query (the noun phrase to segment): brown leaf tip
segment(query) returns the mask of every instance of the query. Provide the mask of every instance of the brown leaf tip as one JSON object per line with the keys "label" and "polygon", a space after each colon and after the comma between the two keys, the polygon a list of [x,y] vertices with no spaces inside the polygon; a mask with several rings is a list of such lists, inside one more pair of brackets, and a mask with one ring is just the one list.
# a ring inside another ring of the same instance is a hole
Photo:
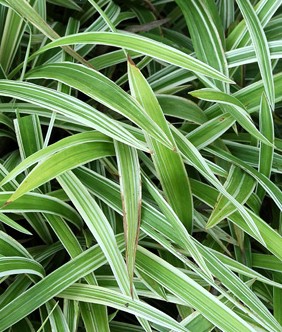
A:
{"label": "brown leaf tip", "polygon": [[2,207],[1,208],[1,209],[12,203],[14,201],[8,201],[10,200],[6,201]]}
{"label": "brown leaf tip", "polygon": [[136,66],[134,62],[130,56],[131,55],[127,55],[127,59],[130,64],[134,66]]}

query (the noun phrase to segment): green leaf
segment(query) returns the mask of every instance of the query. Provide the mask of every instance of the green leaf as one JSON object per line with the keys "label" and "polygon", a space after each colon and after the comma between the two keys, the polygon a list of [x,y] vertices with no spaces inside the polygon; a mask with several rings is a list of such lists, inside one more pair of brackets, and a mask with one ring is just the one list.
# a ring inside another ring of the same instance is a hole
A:
{"label": "green leaf", "polygon": [[196,283],[182,272],[155,255],[143,248],[139,247],[137,252],[136,263],[139,269],[146,273],[161,284],[165,288],[187,303],[187,305],[194,307],[197,310],[210,321],[222,330],[231,332],[236,330],[245,331],[255,331],[252,327],[238,316],[235,313],[207,291]]}
{"label": "green leaf", "polygon": [[11,181],[19,174],[35,164],[46,159],[55,154],[61,151],[66,150],[71,147],[79,146],[79,145],[91,142],[101,142],[110,143],[113,141],[105,135],[95,131],[85,132],[73,135],[62,139],[53,144],[46,147],[34,153],[26,158],[18,165],[8,174],[4,178],[0,183],[0,187]]}
{"label": "green leaf", "polygon": [[32,71],[27,76],[28,79],[32,78],[33,79],[44,78],[55,79],[65,84],[77,89],[106,106],[126,117],[140,126],[143,130],[163,143],[171,147],[171,145],[168,139],[151,118],[145,115],[142,109],[131,97],[112,81],[100,73],[98,72],[80,65],[72,63],[63,62],[59,64],[46,65],[42,67],[38,67]]}
{"label": "green leaf", "polygon": [[143,176],[143,181],[145,186],[152,196],[171,225],[179,235],[179,240],[182,242],[183,246],[189,253],[207,276],[213,281],[213,278],[203,259],[203,258],[199,251],[195,245],[191,236],[187,231],[177,216],[159,192],[146,176]]}
{"label": "green leaf", "polygon": [[[240,169],[239,167],[231,166],[227,179],[224,185],[226,189],[236,200],[242,204],[244,204],[247,200],[253,191],[255,186],[256,182],[250,175]],[[226,197],[221,194],[218,197],[217,202],[210,216],[206,227],[212,227],[214,226],[234,212],[236,209],[230,202]]]}
{"label": "green leaf", "polygon": [[[192,231],[193,205],[189,181],[184,165],[184,163],[178,151],[173,151],[162,145],[151,137],[147,137],[147,141],[153,152],[152,157],[160,181],[166,197],[174,211],[190,233]],[[170,139],[174,146],[176,146],[174,140],[167,123],[156,97],[142,74],[132,61],[128,61],[128,68],[130,89],[133,95],[144,108],[145,112],[158,124]]]}
{"label": "green leaf", "polygon": [[0,231],[0,245],[1,243],[0,250],[0,255],[3,256],[16,256],[25,257],[31,259],[33,258],[31,254],[17,241],[7,234],[2,231]]}
{"label": "green leaf", "polygon": [[13,193],[11,192],[0,192],[0,204],[2,213],[16,213],[37,212],[48,213],[58,215],[70,221],[79,227],[81,224],[81,219],[77,212],[70,206],[60,200],[50,196],[37,193],[29,193],[24,195],[20,197],[15,201],[8,204],[5,204],[9,199]]}
{"label": "green leaf", "polygon": [[96,110],[82,101],[68,95],[37,85],[29,83],[5,80],[0,80],[0,95],[20,99],[42,107],[46,108],[64,115],[66,118],[74,120],[81,124],[90,128],[96,129],[108,136],[130,145],[134,146],[146,151],[148,150],[144,143],[137,140],[121,125],[116,121]]}
{"label": "green leaf", "polygon": [[[14,324],[58,294],[78,280],[82,278],[105,263],[106,259],[105,259],[101,249],[99,246],[94,246],[54,271],[30,288],[25,292],[21,294],[3,308],[0,311],[1,316],[0,327],[0,331],[3,331]],[[117,242],[119,247],[121,248],[123,243],[121,235],[119,236]]]}
{"label": "green leaf", "polygon": [[224,75],[220,73],[206,64],[174,48],[159,42],[154,41],[148,38],[138,35],[127,33],[99,32],[90,32],[88,33],[82,33],[60,38],[60,39],[50,43],[35,53],[34,56],[52,48],[64,45],[79,44],[93,44],[108,45],[127,49],[138,52],[186,69],[190,71],[227,82],[232,83],[232,81]]}
{"label": "green leaf", "polygon": [[32,233],[25,228],[20,225],[12,219],[5,215],[6,214],[0,213],[0,221],[5,224],[14,229],[24,234],[28,235],[32,235]]}
{"label": "green leaf", "polygon": [[189,331],[184,327],[180,325],[182,324],[175,322],[172,318],[161,311],[151,306],[146,303],[139,300],[132,300],[132,298],[109,289],[103,288],[98,286],[94,286],[78,284],[74,284],[66,289],[61,293],[57,296],[63,298],[102,304],[107,305],[112,307],[132,314],[146,319],[151,321],[161,326],[171,329],[174,331]]}
{"label": "green leaf", "polygon": [[272,108],[274,107],[275,100],[274,83],[270,55],[266,37],[263,28],[259,19],[253,7],[249,1],[241,0],[236,0],[239,8],[245,20],[252,42],[254,48],[256,53],[257,59],[265,90],[266,95],[269,101]]}
{"label": "green leaf", "polygon": [[270,196],[276,204],[281,211],[282,209],[282,193],[280,189],[271,181],[264,175],[238,158],[227,152],[223,150],[216,147],[212,147],[210,148],[205,148],[209,151],[221,158],[228,161],[233,163],[237,166],[242,168],[244,170],[249,174],[254,177],[257,181],[264,189]]}
{"label": "green leaf", "polygon": [[202,90],[197,90],[190,93],[193,96],[205,100],[215,102],[226,105],[224,108],[225,111],[231,114],[236,121],[247,131],[253,136],[265,144],[272,146],[272,143],[268,141],[266,137],[260,133],[253,123],[243,104],[235,97],[215,90],[209,89],[200,89]]}
{"label": "green leaf", "polygon": [[201,124],[206,123],[204,122],[208,120],[205,114],[196,104],[189,100],[182,97],[177,96],[173,95],[157,94],[156,96],[162,110],[164,114],[170,116],[175,117],[189,121],[194,123]]}
{"label": "green leaf", "polygon": [[[260,118],[260,130],[263,135],[272,143],[274,143],[274,126],[271,108],[267,100],[265,95],[263,94],[261,99]],[[258,171],[267,177],[270,177],[273,162],[274,148],[261,143],[259,153],[259,160]],[[262,201],[264,195],[264,191],[262,187],[257,187],[257,194]]]}
{"label": "green leaf", "polygon": [[141,188],[141,179],[140,168],[137,151],[134,149],[116,141],[115,142],[115,149],[119,172],[121,195],[123,210],[123,220],[126,248],[126,261],[130,284],[131,293],[133,296],[133,280],[135,264],[136,249],[138,244],[138,240],[140,228],[141,210],[142,197]]}
{"label": "green leaf", "polygon": [[45,272],[42,266],[38,263],[32,259],[27,258],[23,257],[0,257],[0,275],[1,279],[2,277],[11,275],[16,274],[33,274],[39,276],[40,278],[44,278]]}
{"label": "green leaf", "polygon": [[69,197],[72,202],[78,210],[89,229],[101,247],[110,265],[122,292],[127,295],[130,295],[130,286],[126,266],[115,240],[113,230],[112,230],[108,221],[96,202],[78,178],[70,171],[59,176],[58,180],[62,187]]}
{"label": "green leaf", "polygon": [[51,156],[46,160],[42,161],[39,165],[34,168],[7,201],[7,205],[29,191],[34,189],[59,175],[66,171],[93,160],[105,157],[114,154],[113,144],[109,143],[95,142],[90,143],[90,142],[84,144],[80,146],[72,146],[65,150],[59,152]]}
{"label": "green leaf", "polygon": [[[207,64],[216,69],[225,75],[228,76],[227,62],[225,57],[223,41],[220,37],[223,36],[223,30],[220,26],[220,20],[215,3],[211,1],[204,1],[194,0],[190,1],[182,0],[176,0],[176,2],[183,12],[197,58]],[[228,87],[225,81],[213,81],[214,85],[223,91],[228,91]]]}
{"label": "green leaf", "polygon": [[177,129],[174,129],[174,132],[177,145],[182,153],[188,161],[188,162],[192,163],[195,168],[211,183],[216,187],[219,192],[232,202],[244,219],[251,229],[252,228],[254,232],[260,240],[264,245],[264,242],[261,236],[253,219],[246,210],[233,196],[229,194],[219,181],[214,175],[210,168],[201,155],[197,149],[192,145],[190,141],[185,138]]}
{"label": "green leaf", "polygon": [[[28,2],[23,2],[20,0],[5,0],[6,3],[23,18],[27,20],[32,23],[35,27],[46,35],[46,36],[52,40],[56,39],[60,37],[37,12]],[[77,53],[70,47],[67,46],[62,48],[68,53],[75,59],[76,59],[82,63],[87,64],[88,64],[86,60],[85,60]]]}

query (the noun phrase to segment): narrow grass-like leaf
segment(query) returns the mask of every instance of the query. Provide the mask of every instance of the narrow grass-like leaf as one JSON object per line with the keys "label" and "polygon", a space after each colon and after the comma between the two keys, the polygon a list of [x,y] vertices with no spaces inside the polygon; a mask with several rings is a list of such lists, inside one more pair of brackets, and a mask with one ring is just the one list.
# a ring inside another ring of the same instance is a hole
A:
{"label": "narrow grass-like leaf", "polygon": [[[193,204],[189,181],[184,165],[183,161],[178,151],[173,151],[160,144],[152,137],[148,137],[147,140],[152,149],[153,153],[152,158],[155,166],[166,197],[179,218],[183,223],[188,231],[192,232]],[[162,111],[154,93],[138,68],[130,61],[128,61],[128,68],[130,88],[132,93],[141,104],[148,115],[150,117],[159,125],[170,139],[174,146],[176,146],[174,140]]]}
{"label": "narrow grass-like leaf", "polygon": [[59,175],[66,171],[88,162],[97,159],[105,157],[114,154],[113,144],[105,143],[91,142],[93,143],[86,143],[80,146],[74,146],[70,147],[66,150],[61,151],[53,155],[46,160],[42,161],[39,165],[34,168],[25,179],[18,188],[11,196],[6,203],[10,203],[29,191],[34,189]]}
{"label": "narrow grass-like leaf", "polygon": [[121,195],[123,204],[123,221],[126,246],[126,261],[130,284],[131,293],[133,296],[132,290],[134,271],[136,251],[137,246],[140,226],[141,212],[141,179],[140,168],[137,151],[134,149],[116,141],[115,142],[115,148],[119,172],[120,180]]}
{"label": "narrow grass-like leaf", "polygon": [[171,225],[179,235],[180,239],[183,244],[184,248],[186,248],[195,261],[200,266],[203,271],[209,278],[213,279],[212,275],[207,267],[205,262],[202,256],[195,245],[192,238],[183,225],[175,213],[168,204],[155,187],[149,180],[146,176],[143,176],[143,179],[145,186],[159,206],[161,210],[171,224]]}
{"label": "narrow grass-like leaf", "polygon": [[245,20],[257,57],[259,67],[262,78],[264,85],[266,95],[269,101],[272,108],[274,107],[275,99],[274,84],[269,50],[266,37],[263,28],[259,19],[250,1],[242,0],[236,0],[236,1]]}
{"label": "narrow grass-like leaf", "polygon": [[170,317],[164,313],[145,303],[138,300],[133,300],[128,296],[119,293],[109,289],[104,288],[97,286],[93,286],[78,284],[74,284],[66,289],[58,295],[58,297],[76,300],[102,304],[107,305],[112,307],[141,317],[156,323],[164,327],[171,329],[175,331],[182,331],[184,332],[188,330],[175,321]]}
{"label": "narrow grass-like leaf", "polygon": [[[255,186],[256,182],[251,176],[243,171],[239,167],[231,166],[228,177],[224,185],[226,189],[236,200],[242,204],[244,204],[247,200],[253,191]],[[236,209],[230,202],[226,197],[220,194],[216,205],[210,216],[206,227],[213,227],[229,215],[233,213]]]}
{"label": "narrow grass-like leaf", "polygon": [[[22,17],[28,20],[29,21],[49,38],[52,40],[56,39],[60,37],[47,23],[28,2],[23,2],[20,0],[6,0],[6,3],[13,9]],[[73,57],[82,63],[88,65],[88,62],[85,60],[76,52],[70,47],[68,46],[64,46],[63,49]]]}
{"label": "narrow grass-like leaf", "polygon": [[[281,260],[282,260],[282,237],[271,227],[256,214],[250,210],[247,211],[252,217],[253,221],[260,232],[264,240],[265,247]],[[191,181],[194,196],[212,207],[215,205],[218,193],[215,189],[208,186],[202,183],[198,183],[195,187]],[[245,221],[245,220],[237,210],[236,212],[229,216],[229,219],[241,228],[242,230],[258,240],[257,236]]]}
{"label": "narrow grass-like leaf", "polygon": [[[207,248],[194,241],[197,248],[201,253],[207,265],[214,276],[232,293],[231,297],[224,289],[205,277],[202,273],[196,270],[197,274],[209,282],[210,286],[215,288],[221,293],[232,303],[252,318],[256,322],[270,331],[274,330],[279,331],[280,327],[276,320],[271,315],[268,310],[252,292],[249,287],[244,284],[240,278],[233,273],[212,254],[210,248]],[[161,235],[156,232],[148,225],[144,225],[144,230],[148,235],[153,237],[162,247],[169,251],[191,269],[191,262],[177,251],[173,247],[170,242],[164,239]],[[240,302],[234,300],[234,296],[249,307],[251,311],[242,307]]]}
{"label": "narrow grass-like leaf", "polygon": [[[229,49],[235,49],[246,45],[250,43],[250,37],[247,26],[245,20],[241,20],[231,32],[228,37],[226,41]],[[260,21],[263,28],[265,28],[267,24],[269,24],[274,15],[277,10],[281,5],[282,1],[280,0],[261,0],[255,7],[255,11]]]}
{"label": "narrow grass-like leaf", "polygon": [[73,9],[79,11],[81,11],[81,9],[78,5],[74,0],[48,0],[48,2],[53,3],[57,5],[62,6],[66,8]]}
{"label": "narrow grass-like leaf", "polygon": [[[260,117],[260,130],[263,135],[272,143],[274,143],[274,124],[273,122],[272,111],[264,93],[261,100]],[[258,171],[267,177],[270,177],[273,161],[274,148],[261,143],[259,153],[259,160]],[[262,201],[264,195],[264,191],[262,187],[257,187],[257,194]]]}
{"label": "narrow grass-like leaf", "polygon": [[27,235],[31,235],[32,233],[25,228],[20,225],[12,219],[5,215],[6,214],[0,213],[0,221],[6,225],[22,233]]}
{"label": "narrow grass-like leaf", "polygon": [[150,117],[146,116],[138,104],[126,93],[122,89],[109,79],[100,73],[81,65],[64,62],[59,64],[54,64],[36,68],[31,73],[27,75],[27,78],[48,78],[55,79],[67,85],[69,85],[81,91],[106,106],[116,111],[125,116],[138,125],[146,132],[160,141],[165,144],[170,145],[169,140]]}
{"label": "narrow grass-like leaf", "polygon": [[[257,300],[251,299],[252,295],[251,294],[244,296],[247,291],[247,287],[244,291],[245,284],[244,286],[240,280],[229,272],[222,264],[219,266],[215,259],[209,255],[208,251],[206,252],[202,247],[198,247],[209,266],[209,269],[230,289],[238,296],[241,301],[248,303],[249,306],[253,308],[254,313],[262,310],[264,316],[266,313],[264,308],[259,305]],[[166,237],[170,238],[177,242],[183,248],[183,241],[179,238],[178,233],[174,233],[175,226],[171,225],[168,229],[166,221],[162,218],[160,214],[156,213],[152,207],[145,202],[144,201],[143,210],[143,214],[144,218],[141,224],[141,228],[147,233],[158,241],[159,239],[159,232],[163,233]],[[108,192],[102,191],[106,186],[102,186],[99,191],[100,184],[97,182],[91,186],[92,179],[88,177],[86,181],[91,187],[100,192],[99,196],[103,199],[109,198],[112,194],[111,202],[115,207],[117,202],[114,198],[114,187],[109,188]],[[161,239],[160,244],[170,251],[171,249],[171,245],[165,246],[165,242]],[[213,203],[214,205],[216,198],[216,190],[214,188],[213,193],[214,198]],[[269,316],[268,316],[267,321],[271,324],[275,324]],[[119,203],[117,207],[121,213],[121,202],[119,197]],[[205,193],[205,190],[200,189],[201,196]],[[153,234],[153,228],[159,231]],[[271,237],[265,239],[271,243]],[[264,318],[260,321],[263,325]],[[182,257],[180,253],[177,257]],[[237,211],[237,214],[240,218],[240,215]],[[186,262],[185,258],[183,262]]]}
{"label": "narrow grass-like leaf", "polygon": [[52,331],[56,332],[63,331],[70,332],[70,330],[67,324],[66,320],[60,307],[58,305],[58,301],[57,303],[53,300],[51,300],[46,303],[46,307],[49,315],[49,319],[52,330]]}
{"label": "narrow grass-like leaf", "polygon": [[164,114],[170,116],[175,117],[189,121],[199,124],[203,124],[208,120],[201,108],[191,101],[182,97],[177,96],[173,95],[158,94],[157,97],[159,103]]}
{"label": "narrow grass-like leaf", "polygon": [[188,161],[192,162],[194,167],[211,183],[218,189],[218,191],[231,201],[238,210],[240,214],[244,217],[250,228],[253,228],[254,232],[263,244],[264,242],[253,220],[253,219],[245,209],[233,196],[229,194],[212,172],[210,168],[205,161],[197,149],[176,129],[174,129],[174,132],[177,145],[181,152],[185,157]]}
{"label": "narrow grass-like leaf", "polygon": [[69,197],[78,210],[90,230],[102,249],[109,263],[118,282],[120,288],[124,294],[130,295],[130,286],[126,266],[124,261],[115,241],[114,234],[107,219],[95,201],[85,187],[73,173],[70,171],[59,176],[58,180]]}
{"label": "narrow grass-like leaf", "polygon": [[264,175],[260,173],[255,169],[231,154],[223,150],[216,147],[207,148],[207,151],[208,150],[219,157],[223,159],[233,163],[237,166],[242,168],[243,169],[257,180],[258,182],[270,196],[282,212],[282,193],[280,189],[271,181]]}
{"label": "narrow grass-like leaf", "polygon": [[[279,288],[273,287],[273,306],[274,316],[281,325],[282,323],[282,316],[280,308],[281,308],[282,302],[282,290]],[[282,281],[280,273],[273,273],[273,279],[277,282],[281,283]]]}
{"label": "narrow grass-like leaf", "polygon": [[40,264],[35,261],[28,258],[22,257],[0,257],[0,277],[7,276],[15,274],[33,274],[39,276],[40,278],[44,278],[45,272],[43,268]]}
{"label": "narrow grass-like leaf", "polygon": [[[251,279],[255,279],[261,282],[280,288],[282,288],[282,284],[276,282],[270,279],[259,273],[255,270],[246,266],[243,264],[217,251],[213,250],[212,253],[226,266],[233,271],[246,276],[250,278]],[[252,254],[252,258],[253,260],[253,256]]]}
{"label": "narrow grass-like leaf", "polygon": [[189,70],[193,72],[217,79],[227,82],[232,83],[232,81],[224,75],[220,73],[206,64],[174,48],[142,36],[128,33],[98,32],[90,32],[88,33],[82,33],[60,38],[60,39],[50,43],[38,51],[35,55],[37,55],[49,49],[63,45],[80,44],[94,44],[109,45],[123,48],[142,53],[155,58]]}
{"label": "narrow grass-like leaf", "polygon": [[16,256],[25,257],[30,259],[34,259],[33,258],[25,248],[17,241],[7,234],[2,231],[0,231],[0,255],[5,256]]}
{"label": "narrow grass-like leaf", "polygon": [[187,134],[187,137],[192,144],[200,150],[201,149],[211,144],[230,128],[235,122],[234,118],[229,114],[222,114],[217,116],[206,122],[192,131]]}
{"label": "narrow grass-like leaf", "polygon": [[143,248],[139,247],[137,252],[136,263],[138,268],[149,275],[161,284],[167,289],[174,294],[185,301],[188,305],[193,307],[199,311],[210,321],[224,331],[228,331],[232,332],[240,329],[240,331],[255,331],[249,324],[244,321],[215,297],[208,292],[179,270]]}
{"label": "narrow grass-like leaf", "polygon": [[4,80],[0,80],[0,95],[20,99],[42,107],[44,107],[57,112],[82,124],[90,128],[97,129],[106,135],[125,143],[146,151],[149,149],[141,142],[140,142],[126,130],[116,121],[96,110],[82,101],[68,95],[43,87],[29,83]]}
{"label": "narrow grass-like leaf", "polygon": [[209,249],[203,247],[197,243],[199,251],[200,251],[205,259],[208,266],[212,272],[221,282],[224,286],[228,289],[250,308],[252,312],[250,313],[247,312],[252,318],[262,326],[270,331],[279,331],[280,327],[278,323],[269,312],[268,310],[254,293],[250,289],[249,287],[242,283],[238,276],[233,273],[223,264],[216,259]]}
{"label": "narrow grass-like leaf", "polygon": [[18,165],[8,174],[4,178],[0,183],[0,187],[11,181],[19,174],[35,164],[46,159],[55,154],[61,151],[66,150],[71,147],[78,146],[81,144],[92,142],[101,142],[110,143],[113,141],[105,135],[98,132],[91,131],[89,132],[85,132],[73,135],[62,139],[53,144],[46,147],[26,158]]}
{"label": "narrow grass-like leaf", "polygon": [[2,213],[15,213],[38,212],[49,213],[53,214],[58,215],[72,222],[77,226],[81,224],[81,219],[77,212],[71,207],[67,204],[53,197],[46,195],[35,193],[29,193],[21,197],[17,200],[7,205],[5,203],[13,193],[9,192],[0,192],[0,204]]}
{"label": "narrow grass-like leaf", "polygon": [[[244,47],[226,52],[226,55],[228,63],[228,67],[230,68],[248,64],[251,63],[257,62],[257,59],[255,51],[253,47],[254,46],[246,46]],[[270,53],[270,57],[272,60],[276,59],[280,59],[282,56],[282,44],[281,40],[273,40],[275,41],[270,41],[268,44],[269,51]]]}
{"label": "narrow grass-like leaf", "polygon": [[[59,239],[71,257],[73,258],[84,252],[80,244],[75,235],[67,224],[63,220],[56,216],[52,215],[47,215],[46,218],[48,222],[51,226]],[[105,307],[98,305],[82,305],[81,310],[81,314],[83,318],[85,324],[87,327],[86,320],[88,316],[91,322],[89,325],[93,330],[93,326],[97,326],[97,330],[101,329],[107,331],[108,329],[108,325],[107,312]],[[92,274],[88,274],[90,275],[85,276],[85,280],[92,285],[97,285],[96,277]]]}
{"label": "narrow grass-like leaf", "polygon": [[215,102],[222,104],[229,105],[224,107],[224,109],[231,114],[236,121],[247,131],[253,136],[262,142],[268,145],[272,146],[272,143],[268,141],[266,137],[260,133],[253,123],[249,115],[246,111],[244,106],[236,97],[217,91],[210,89],[200,89],[202,90],[197,90],[190,93],[193,96],[205,100]]}
{"label": "narrow grass-like leaf", "polygon": [[78,302],[70,300],[64,300],[64,303],[63,312],[70,330],[70,331],[74,332],[76,331],[78,327],[79,317],[79,311]]}
{"label": "narrow grass-like leaf", "polygon": [[34,153],[42,148],[43,142],[42,134],[40,124],[39,117],[34,115],[26,116],[22,117],[18,114],[18,118],[14,121],[15,131],[20,152],[23,161],[27,156],[28,156]]}
{"label": "narrow grass-like leaf", "polygon": [[0,59],[1,67],[4,73],[8,74],[17,52],[19,47],[22,36],[24,32],[25,24],[23,18],[16,13],[10,8],[6,14],[5,20],[5,24],[3,32],[1,36],[0,53]]}
{"label": "narrow grass-like leaf", "polygon": [[[0,325],[0,331],[3,331],[23,318],[29,313],[30,313],[74,283],[94,270],[105,264],[106,260],[99,246],[94,246],[75,258],[69,262],[63,265],[37,283],[24,293],[21,294],[3,308],[0,311],[1,318]],[[123,247],[123,236],[119,236],[117,242],[119,248]]]}
{"label": "narrow grass-like leaf", "polygon": [[[176,2],[183,12],[189,31],[197,58],[207,64],[221,72],[228,77],[228,69],[221,37],[223,34],[223,29],[218,30],[220,23],[218,12],[215,3],[213,2],[194,0],[189,1],[183,0],[176,0]],[[223,91],[228,91],[228,87],[224,81],[213,81],[215,86],[216,86]],[[211,17],[215,12],[217,17]]]}

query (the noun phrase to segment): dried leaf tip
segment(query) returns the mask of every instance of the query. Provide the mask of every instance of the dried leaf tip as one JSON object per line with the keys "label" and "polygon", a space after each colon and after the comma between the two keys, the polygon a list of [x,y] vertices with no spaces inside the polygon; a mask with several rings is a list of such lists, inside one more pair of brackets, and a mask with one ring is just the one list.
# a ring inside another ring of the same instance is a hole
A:
{"label": "dried leaf tip", "polygon": [[130,64],[136,67],[135,63],[134,62],[130,56],[128,55],[127,54],[127,59]]}
{"label": "dried leaf tip", "polygon": [[10,200],[6,201],[3,205],[3,206],[0,207],[0,209],[1,209],[12,203],[14,201],[8,201]]}

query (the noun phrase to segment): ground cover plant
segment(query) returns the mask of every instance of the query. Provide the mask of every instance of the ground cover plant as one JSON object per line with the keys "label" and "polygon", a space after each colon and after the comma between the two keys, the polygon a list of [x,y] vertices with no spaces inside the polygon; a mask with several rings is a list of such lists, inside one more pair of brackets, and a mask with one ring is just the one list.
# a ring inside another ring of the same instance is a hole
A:
{"label": "ground cover plant", "polygon": [[282,21],[281,0],[142,0],[0,0],[0,124],[1,128],[0,207],[0,331],[125,331],[196,331],[282,331],[282,239],[281,235],[282,107]]}

